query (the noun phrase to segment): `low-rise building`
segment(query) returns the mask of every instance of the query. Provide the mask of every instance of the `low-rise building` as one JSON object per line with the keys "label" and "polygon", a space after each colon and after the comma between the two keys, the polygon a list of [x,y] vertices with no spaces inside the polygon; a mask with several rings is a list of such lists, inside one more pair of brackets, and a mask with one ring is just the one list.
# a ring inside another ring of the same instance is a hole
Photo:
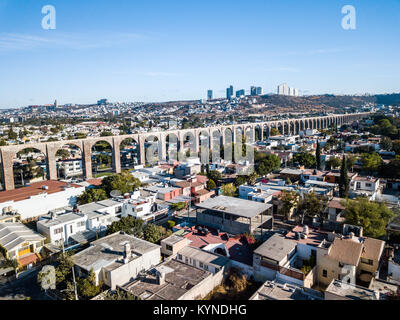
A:
{"label": "low-rise building", "polygon": [[126,234],[121,232],[110,235],[95,241],[91,243],[90,247],[80,252],[72,257],[75,264],[75,268],[79,276],[87,276],[92,269],[96,276],[96,285],[101,281],[113,290],[118,286],[121,286],[137,277],[140,272],[148,270],[154,266],[159,264],[161,259],[160,246],[151,243]]}
{"label": "low-rise building", "polygon": [[33,219],[46,214],[50,211],[65,207],[72,206],[76,203],[77,197],[85,191],[85,187],[75,184],[69,184],[59,181],[50,180],[34,183],[29,186],[14,190],[0,192],[0,211],[4,208],[11,208],[21,216],[21,220]]}
{"label": "low-rise building", "polygon": [[212,227],[233,234],[252,233],[257,229],[262,232],[265,229],[272,229],[273,222],[272,211],[272,206],[273,205],[230,197],[223,196],[219,196],[214,198],[208,199],[201,203],[196,205],[196,215],[197,223]]}
{"label": "low-rise building", "polygon": [[19,265],[23,267],[28,266],[28,267],[40,260],[40,254],[45,242],[46,238],[38,233],[33,231],[20,222],[15,223],[0,223],[0,246],[4,248],[5,258],[12,260],[15,259],[18,261]]}

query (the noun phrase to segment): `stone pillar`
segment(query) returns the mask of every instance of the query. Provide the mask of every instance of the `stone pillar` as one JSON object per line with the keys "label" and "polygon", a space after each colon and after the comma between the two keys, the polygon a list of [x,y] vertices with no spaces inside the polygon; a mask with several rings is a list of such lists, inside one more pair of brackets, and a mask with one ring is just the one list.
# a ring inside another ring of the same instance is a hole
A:
{"label": "stone pillar", "polygon": [[83,148],[82,153],[83,151],[82,159],[82,163],[84,166],[84,171],[85,177],[87,180],[93,178],[92,171],[92,158],[91,160],[92,154],[92,146],[91,142],[87,140],[83,140]]}
{"label": "stone pillar", "polygon": [[14,190],[15,188],[14,182],[13,167],[13,160],[15,153],[13,152],[1,150],[1,156],[2,164],[1,162],[2,170],[2,175],[4,187],[5,190]]}
{"label": "stone pillar", "polygon": [[167,157],[166,156],[166,138],[165,134],[161,133],[158,138],[159,140],[159,157],[160,161],[164,161],[165,162]]}
{"label": "stone pillar", "polygon": [[145,165],[145,139],[146,141],[145,137],[140,135],[138,140],[139,140],[140,159],[140,163],[141,165]]}
{"label": "stone pillar", "polygon": [[121,173],[121,165],[120,148],[120,144],[121,142],[118,138],[117,140],[114,136],[112,143],[113,152],[112,153],[112,158],[113,170],[117,173]]}
{"label": "stone pillar", "polygon": [[47,179],[50,180],[57,180],[58,176],[57,172],[56,157],[57,148],[55,144],[46,144],[46,151],[47,171]]}

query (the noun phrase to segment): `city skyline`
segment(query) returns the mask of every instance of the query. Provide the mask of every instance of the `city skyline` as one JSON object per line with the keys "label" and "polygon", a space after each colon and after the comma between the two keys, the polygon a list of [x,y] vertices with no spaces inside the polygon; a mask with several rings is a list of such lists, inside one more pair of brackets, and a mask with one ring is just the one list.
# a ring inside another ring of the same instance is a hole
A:
{"label": "city skyline", "polygon": [[[399,92],[400,66],[396,55],[399,49],[397,35],[400,28],[397,22],[396,9],[400,9],[400,2],[395,0],[378,4],[372,1],[355,1],[351,4],[357,9],[357,30],[344,30],[341,26],[343,2],[321,3],[288,1],[283,4],[254,0],[241,7],[226,1],[194,3],[183,7],[180,1],[158,2],[150,4],[118,2],[115,6],[109,1],[85,2],[71,1],[67,3],[55,0],[52,4],[56,10],[56,30],[43,30],[41,24],[43,16],[42,7],[48,4],[44,0],[27,3],[2,0],[0,4],[0,66],[2,73],[0,80],[0,108],[9,108],[48,104],[57,99],[59,104],[90,104],[105,96],[111,101],[132,101],[155,102],[204,99],[206,90],[212,88],[214,98],[223,98],[226,94],[226,88],[230,83],[235,88],[248,88],[256,84],[264,89],[264,93],[275,92],[278,84],[286,82],[301,90],[301,94],[374,94]],[[290,35],[290,41],[284,40]]]}

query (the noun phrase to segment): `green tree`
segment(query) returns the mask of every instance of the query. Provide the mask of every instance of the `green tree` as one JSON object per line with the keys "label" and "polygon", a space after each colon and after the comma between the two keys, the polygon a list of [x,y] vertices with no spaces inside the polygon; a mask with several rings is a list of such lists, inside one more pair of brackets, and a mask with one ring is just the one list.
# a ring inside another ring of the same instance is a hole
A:
{"label": "green tree", "polygon": [[105,131],[107,130],[103,131],[102,131],[100,135],[102,137],[113,136],[113,133],[110,131]]}
{"label": "green tree", "polygon": [[61,158],[63,160],[68,159],[70,156],[70,152],[68,150],[64,149],[60,149],[56,152],[56,156]]}
{"label": "green tree", "polygon": [[234,197],[237,189],[236,188],[234,185],[235,184],[226,184],[222,186],[222,194],[225,196]]}
{"label": "green tree", "polygon": [[7,133],[8,137],[9,140],[13,140],[17,139],[18,136],[16,132],[14,131],[12,126],[11,125]]}
{"label": "green tree", "polygon": [[342,163],[340,171],[339,186],[339,196],[342,198],[347,198],[349,194],[349,183],[348,172],[347,167],[346,158],[347,157],[343,156]]}
{"label": "green tree", "polygon": [[271,128],[270,132],[270,136],[279,136],[281,134],[280,131],[276,128]]}
{"label": "green tree", "polygon": [[178,203],[174,203],[171,205],[171,209],[174,211],[180,211],[186,209],[187,205],[186,202],[180,202]]}
{"label": "green tree", "polygon": [[124,232],[139,238],[143,238],[143,234],[144,222],[142,219],[136,219],[131,216],[127,216],[129,217],[123,217],[118,221],[113,222],[112,224],[107,227],[107,235],[113,234],[117,232]]}
{"label": "green tree", "polygon": [[389,164],[384,164],[380,167],[380,171],[379,175],[382,177],[384,177],[394,179],[400,179],[400,156],[398,155],[396,155],[396,157],[394,159],[390,160]]}
{"label": "green tree", "polygon": [[96,275],[94,272],[93,268],[92,268],[89,273],[88,278],[79,278],[77,282],[77,286],[78,296],[84,299],[88,300],[94,297],[100,293],[101,291],[101,284],[97,285],[96,284]]}
{"label": "green tree", "polygon": [[391,139],[388,137],[382,137],[380,144],[380,147],[383,149],[387,151],[391,151],[392,149],[393,144]]}
{"label": "green tree", "polygon": [[281,214],[285,216],[285,220],[289,218],[289,215],[293,208],[295,208],[298,204],[299,200],[299,196],[297,192],[284,190],[281,193],[280,199],[282,203],[282,206],[280,210]]}
{"label": "green tree", "polygon": [[114,175],[105,177],[102,181],[101,188],[106,191],[107,195],[110,195],[110,192],[114,190],[119,190],[123,194],[132,192],[138,189],[141,185],[141,181],[131,175],[129,171],[122,171],[124,172]]}
{"label": "green tree", "polygon": [[396,140],[392,141],[392,150],[398,155],[400,155],[400,140]]}
{"label": "green tree", "polygon": [[157,244],[164,238],[170,235],[172,231],[168,230],[168,232],[164,227],[155,225],[155,224],[150,223],[146,225],[145,226],[143,232],[144,236],[144,240],[148,241],[152,243]]}
{"label": "green tree", "polygon": [[218,171],[216,170],[212,170],[208,173],[207,177],[215,182],[217,182],[222,179],[222,174]]}
{"label": "green tree", "polygon": [[301,152],[294,155],[293,160],[296,163],[300,163],[298,164],[303,165],[307,168],[314,168],[316,163],[316,157],[313,155],[307,152]]}
{"label": "green tree", "polygon": [[207,188],[208,190],[212,190],[216,189],[216,185],[214,181],[215,180],[209,179],[207,182]]}
{"label": "green tree", "polygon": [[265,158],[261,160],[256,168],[256,172],[261,176],[265,176],[270,173],[280,168],[281,162],[279,157],[275,155],[271,154],[265,156]]}
{"label": "green tree", "polygon": [[77,199],[78,204],[81,205],[99,201],[105,200],[108,198],[106,192],[102,189],[96,188],[94,189],[89,189],[83,192]]}
{"label": "green tree", "polygon": [[61,253],[57,259],[58,264],[55,269],[56,277],[56,283],[59,284],[64,282],[68,280],[70,277],[72,273],[72,268],[74,265],[74,263],[69,253]]}
{"label": "green tree", "polygon": [[367,172],[371,174],[378,171],[379,167],[381,166],[382,160],[379,154],[375,152],[373,153],[366,153],[362,154],[361,158],[362,166],[362,170]]}
{"label": "green tree", "polygon": [[335,169],[339,167],[340,167],[341,163],[341,162],[340,158],[336,157],[331,157],[326,161],[326,165],[328,169]]}
{"label": "green tree", "polygon": [[322,226],[326,218],[327,214],[327,207],[328,199],[325,197],[319,197],[315,192],[311,192],[304,195],[300,201],[298,207],[298,212],[301,219],[302,225],[304,221],[304,217],[308,216],[313,218],[317,217]]}
{"label": "green tree", "polygon": [[356,200],[350,200],[348,199],[345,203],[345,213],[344,215],[346,224],[361,226],[363,227],[363,232],[365,236],[375,238],[380,238],[386,234],[386,226],[395,215],[393,211],[388,208],[386,204],[379,202],[372,202],[365,198],[360,198]]}

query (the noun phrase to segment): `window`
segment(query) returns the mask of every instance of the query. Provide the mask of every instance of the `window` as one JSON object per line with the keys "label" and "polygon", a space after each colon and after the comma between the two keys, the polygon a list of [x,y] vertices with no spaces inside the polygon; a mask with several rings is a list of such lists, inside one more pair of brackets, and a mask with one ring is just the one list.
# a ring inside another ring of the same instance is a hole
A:
{"label": "window", "polygon": [[368,188],[372,187],[372,184],[370,183],[366,183],[366,187]]}
{"label": "window", "polygon": [[86,222],[85,224],[85,221],[81,221],[77,223],[77,227],[79,228],[83,226],[85,226]]}
{"label": "window", "polygon": [[171,251],[173,251],[173,247],[170,245],[166,245],[166,250]]}
{"label": "window", "polygon": [[73,227],[74,226],[70,225],[70,233],[73,233]]}
{"label": "window", "polygon": [[182,260],[182,255],[180,254],[178,254],[177,257],[178,260]]}
{"label": "window", "polygon": [[208,271],[209,267],[208,269],[208,265],[204,265],[204,270]]}
{"label": "window", "polygon": [[326,278],[327,278],[327,270],[323,270],[323,272],[322,276]]}
{"label": "window", "polygon": [[63,228],[61,226],[60,228],[54,229],[54,234],[58,234],[63,232]]}
{"label": "window", "polygon": [[361,262],[364,264],[371,265],[373,265],[373,260],[369,259],[361,258]]}
{"label": "window", "polygon": [[204,266],[202,262],[199,263],[200,268],[204,268],[202,267]]}

